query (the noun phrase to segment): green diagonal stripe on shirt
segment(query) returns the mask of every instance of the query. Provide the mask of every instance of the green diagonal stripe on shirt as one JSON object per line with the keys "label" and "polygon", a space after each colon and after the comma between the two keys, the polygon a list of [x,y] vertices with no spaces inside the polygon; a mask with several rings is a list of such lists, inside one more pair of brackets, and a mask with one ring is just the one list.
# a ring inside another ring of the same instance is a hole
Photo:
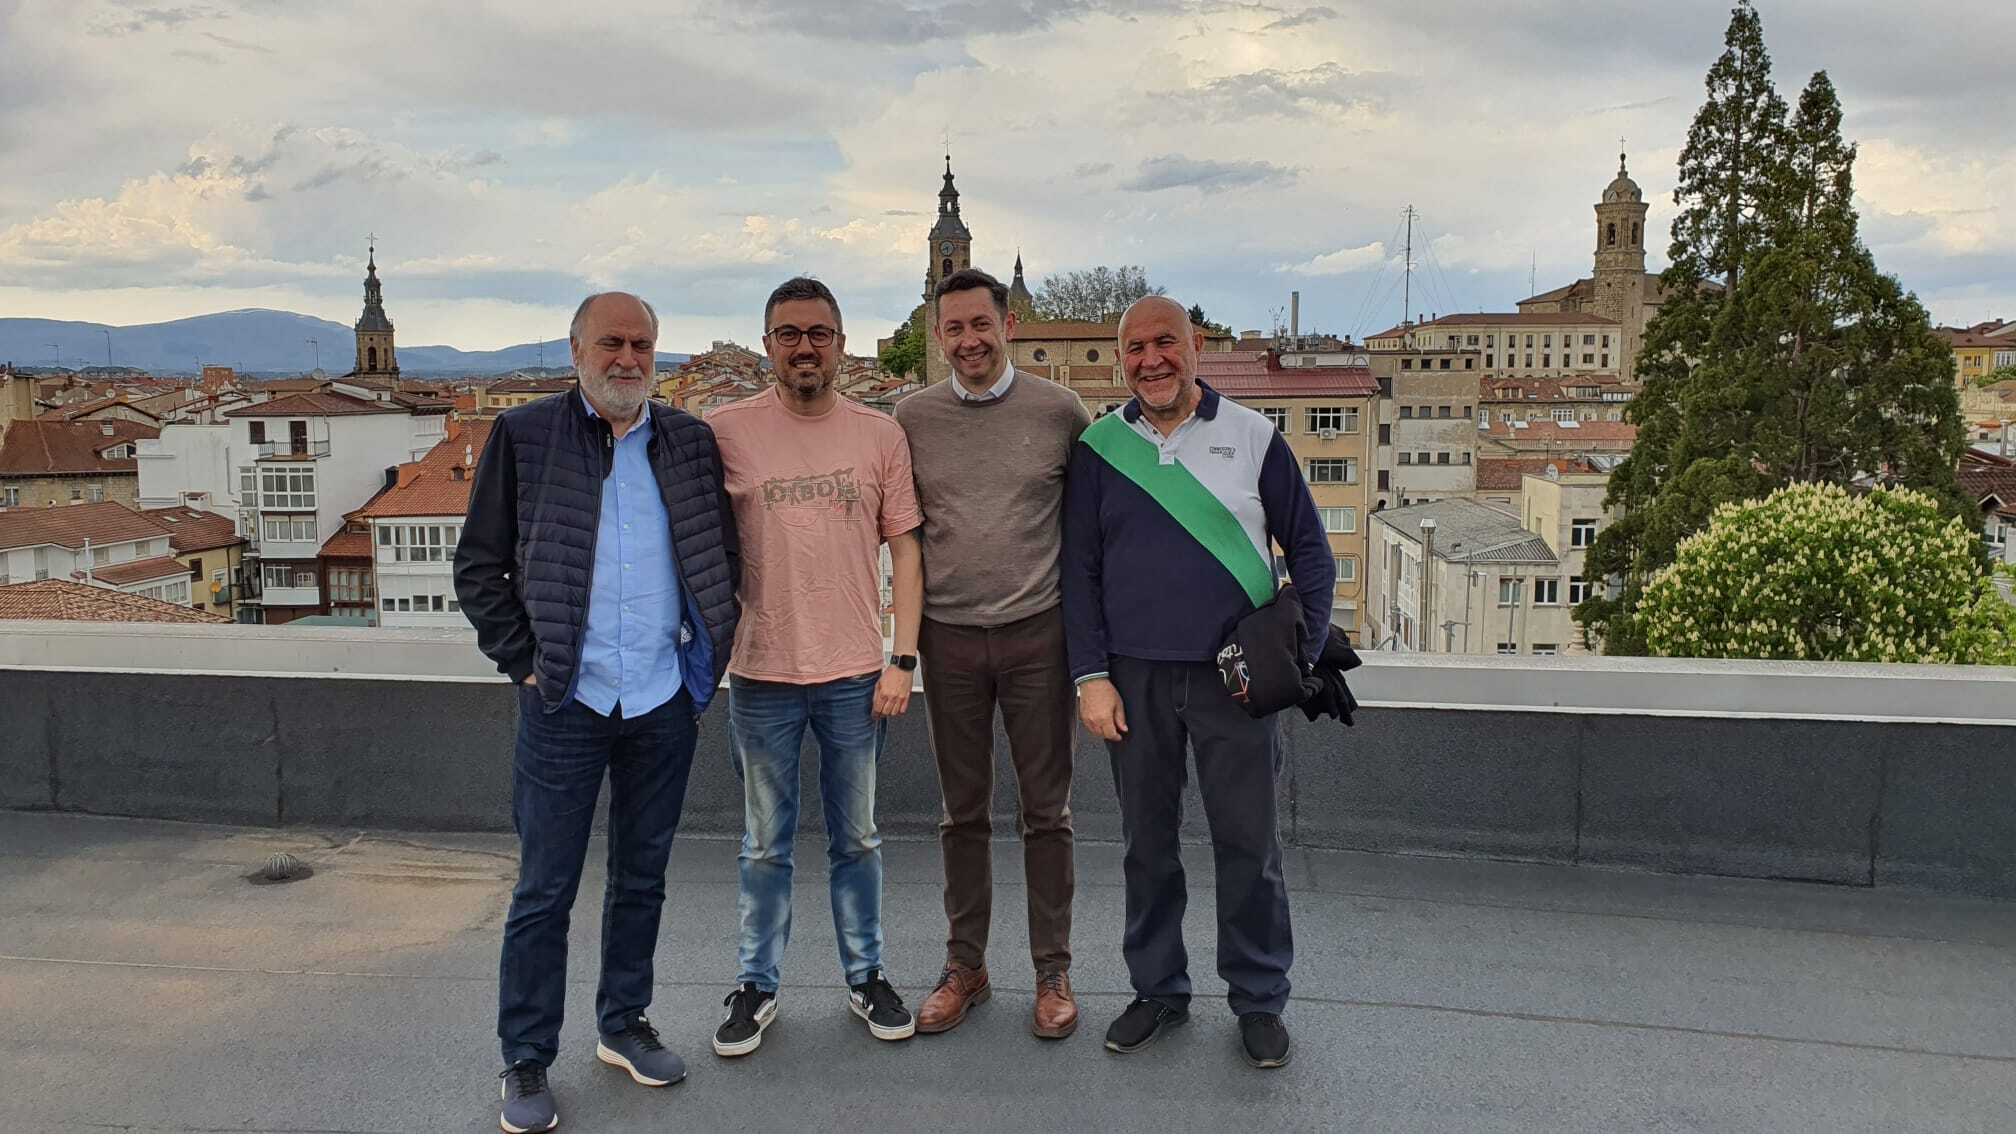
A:
{"label": "green diagonal stripe on shirt", "polygon": [[1086,429],[1080,438],[1114,469],[1148,494],[1235,578],[1257,608],[1276,594],[1276,581],[1272,569],[1260,555],[1235,515],[1181,463],[1161,464],[1157,448],[1127,425],[1118,412],[1101,418]]}

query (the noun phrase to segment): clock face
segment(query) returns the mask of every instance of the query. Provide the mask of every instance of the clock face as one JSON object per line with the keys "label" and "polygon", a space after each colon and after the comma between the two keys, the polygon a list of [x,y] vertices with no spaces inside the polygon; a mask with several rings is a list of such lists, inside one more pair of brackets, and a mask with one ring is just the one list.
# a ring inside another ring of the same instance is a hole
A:
{"label": "clock face", "polygon": [[948,241],[941,243],[941,254],[948,255],[953,251],[953,245]]}

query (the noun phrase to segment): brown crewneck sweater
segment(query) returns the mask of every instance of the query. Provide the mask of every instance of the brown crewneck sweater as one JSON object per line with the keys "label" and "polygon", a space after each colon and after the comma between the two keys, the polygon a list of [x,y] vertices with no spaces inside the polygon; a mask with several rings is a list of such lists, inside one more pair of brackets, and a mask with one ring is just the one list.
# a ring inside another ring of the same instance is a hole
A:
{"label": "brown crewneck sweater", "polygon": [[968,626],[999,626],[1047,611],[1061,601],[1058,566],[1065,471],[1076,439],[1091,420],[1078,395],[1056,382],[1018,371],[1003,397],[978,401],[961,400],[953,390],[954,376],[900,400],[894,412],[909,440],[919,503],[925,516],[921,531],[925,577],[925,615],[936,622]]}

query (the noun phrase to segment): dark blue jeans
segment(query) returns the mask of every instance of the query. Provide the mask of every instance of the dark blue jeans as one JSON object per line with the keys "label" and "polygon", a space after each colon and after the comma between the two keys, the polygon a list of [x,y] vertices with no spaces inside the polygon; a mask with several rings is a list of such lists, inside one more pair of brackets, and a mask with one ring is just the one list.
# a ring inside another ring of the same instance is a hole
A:
{"label": "dark blue jeans", "polygon": [[498,1031],[505,1063],[528,1059],[549,1066],[557,1053],[567,982],[567,934],[604,772],[610,780],[607,885],[603,902],[601,975],[597,996],[598,1025],[605,1034],[618,1031],[652,1002],[653,956],[658,938],[669,852],[682,809],[696,740],[696,722],[690,695],[684,690],[664,705],[634,720],[602,716],[572,700],[548,715],[533,688],[521,685],[513,786],[513,819],[520,841],[520,871],[506,926],[501,960]]}

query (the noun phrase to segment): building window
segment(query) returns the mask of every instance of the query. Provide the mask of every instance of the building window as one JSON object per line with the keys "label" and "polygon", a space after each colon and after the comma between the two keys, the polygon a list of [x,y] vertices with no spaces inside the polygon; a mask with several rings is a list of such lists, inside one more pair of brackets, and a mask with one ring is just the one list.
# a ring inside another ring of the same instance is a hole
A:
{"label": "building window", "polygon": [[381,600],[381,610],[388,612],[394,612],[396,608],[396,604],[394,598],[386,597]]}
{"label": "building window", "polygon": [[1419,465],[1427,465],[1431,463],[1431,454],[1426,451],[1417,451],[1415,463]]}
{"label": "building window", "polygon": [[1474,370],[1476,361],[1473,355],[1464,358],[1464,369],[1469,370]]}
{"label": "building window", "polygon": [[1603,334],[1601,342],[1601,346],[1606,349],[1610,347],[1611,343],[1611,336],[1608,334]]}
{"label": "building window", "polygon": [[1571,548],[1586,548],[1592,546],[1595,541],[1598,529],[1599,521],[1595,519],[1576,519],[1571,522]]}
{"label": "building window", "polygon": [[1400,364],[1402,370],[1413,370],[1413,360],[1410,358],[1403,358]]}
{"label": "building window", "polygon": [[1335,569],[1336,582],[1340,584],[1353,583],[1357,582],[1357,561],[1355,557],[1347,556],[1333,556],[1333,562]]}
{"label": "building window", "polygon": [[1347,632],[1355,631],[1357,627],[1358,609],[1357,602],[1333,602],[1332,624]]}
{"label": "building window", "polygon": [[1479,336],[1475,334],[1466,335],[1466,345],[1473,347],[1479,345]]}
{"label": "building window", "polygon": [[1485,365],[1487,369],[1495,366],[1495,356],[1487,354],[1485,357]]}
{"label": "building window", "polygon": [[1413,407],[1408,405],[1403,405],[1399,407],[1399,417],[1403,420],[1411,420],[1414,416]]}
{"label": "building window", "polygon": [[1086,353],[1086,360],[1094,364],[1100,360],[1099,350],[1095,349],[1088,349]]}
{"label": "building window", "polygon": [[1039,347],[1033,351],[1033,360],[1038,363],[1042,363],[1047,361],[1047,349]]}
{"label": "building window", "polygon": [[1534,364],[1534,355],[1528,352],[1525,356],[1524,367],[1531,368]]}
{"label": "building window", "polygon": [[266,443],[266,423],[261,420],[248,421],[248,440],[254,446]]}
{"label": "building window", "polygon": [[1542,368],[1552,368],[1551,354],[1542,354]]}
{"label": "building window", "polygon": [[1517,577],[1500,577],[1499,584],[1498,607],[1511,607],[1519,605],[1519,599],[1522,580]]}
{"label": "building window", "polygon": [[1536,578],[1533,583],[1533,601],[1535,605],[1543,605],[1548,606],[1559,605],[1559,578]]}
{"label": "building window", "polygon": [[1442,419],[1447,419],[1451,418],[1453,410],[1451,406],[1445,404],[1435,407],[1436,411],[1435,417]]}
{"label": "building window", "polygon": [[70,486],[69,493],[69,497],[72,502],[80,502],[82,498],[82,487],[74,483]]}
{"label": "building window", "polygon": [[1439,465],[1449,465],[1452,459],[1450,451],[1438,451],[1436,454],[1436,463]]}
{"label": "building window", "polygon": [[317,524],[314,517],[264,518],[262,535],[265,540],[276,542],[314,542],[317,538]]}
{"label": "building window", "polygon": [[[1318,406],[1305,409],[1305,418],[1308,431],[1313,433],[1323,431],[1341,432],[1345,430],[1346,409],[1338,406]],[[1352,432],[1356,429],[1356,410],[1350,412],[1352,420]]]}
{"label": "building window", "polygon": [[1267,407],[1262,409],[1263,414],[1279,433],[1285,434],[1289,432],[1292,411],[1286,408],[1276,407]]}
{"label": "building window", "polygon": [[1354,533],[1357,529],[1356,522],[1357,511],[1355,507],[1319,507],[1318,512],[1326,532],[1334,534]]}
{"label": "building window", "polygon": [[1309,459],[1308,464],[1308,482],[1314,484],[1357,484],[1357,461],[1351,458],[1339,459]]}
{"label": "building window", "polygon": [[1390,445],[1392,428],[1390,424],[1381,424],[1378,428],[1378,444],[1383,445]]}
{"label": "building window", "polygon": [[1516,643],[1499,642],[1496,647],[1496,651],[1498,655],[1512,656],[1517,654]]}
{"label": "building window", "polygon": [[1569,580],[1568,599],[1570,605],[1580,604],[1587,598],[1589,592],[1588,585],[1583,576],[1571,576]]}
{"label": "building window", "polygon": [[1403,450],[1398,452],[1398,464],[1404,466],[1412,464],[1412,452]]}
{"label": "building window", "polygon": [[1607,368],[1610,364],[1609,355],[1604,353],[1601,357],[1600,366]]}
{"label": "building window", "polygon": [[317,508],[315,473],[312,469],[261,469],[259,473],[260,487],[260,508],[269,510],[290,511],[313,511]]}
{"label": "building window", "polygon": [[10,486],[0,491],[0,505],[7,507],[18,507],[20,503],[20,489],[15,486]]}
{"label": "building window", "polygon": [[1552,420],[1559,422],[1563,422],[1575,420],[1574,407],[1558,406],[1553,408],[1551,412]]}
{"label": "building window", "polygon": [[1525,341],[1524,345],[1526,349],[1531,350],[1535,345],[1535,336],[1529,333],[1525,335]]}
{"label": "building window", "polygon": [[1553,643],[1534,643],[1531,651],[1534,656],[1557,656],[1559,651],[1558,645]]}
{"label": "building window", "polygon": [[1386,491],[1390,490],[1390,470],[1380,469],[1377,475],[1377,489],[1380,491]]}
{"label": "building window", "polygon": [[1593,346],[1595,343],[1595,336],[1592,334],[1584,334],[1582,337],[1582,343],[1586,346]]}
{"label": "building window", "polygon": [[105,489],[103,483],[91,483],[87,489],[88,499],[94,503],[105,502]]}

